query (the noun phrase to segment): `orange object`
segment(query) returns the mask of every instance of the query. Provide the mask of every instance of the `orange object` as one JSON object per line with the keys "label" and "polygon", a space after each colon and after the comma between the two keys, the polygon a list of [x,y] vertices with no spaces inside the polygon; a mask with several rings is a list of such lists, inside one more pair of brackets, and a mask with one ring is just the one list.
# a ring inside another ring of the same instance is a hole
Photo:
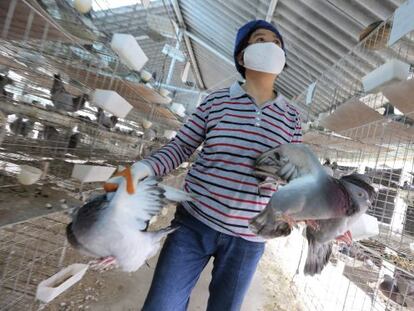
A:
{"label": "orange object", "polygon": [[[125,170],[116,172],[113,176],[113,177],[122,176],[126,178],[127,185],[127,190],[128,194],[134,194],[135,192],[134,186],[133,184],[131,168],[127,167]],[[114,183],[105,183],[103,187],[106,192],[115,192],[118,188],[118,184]]]}

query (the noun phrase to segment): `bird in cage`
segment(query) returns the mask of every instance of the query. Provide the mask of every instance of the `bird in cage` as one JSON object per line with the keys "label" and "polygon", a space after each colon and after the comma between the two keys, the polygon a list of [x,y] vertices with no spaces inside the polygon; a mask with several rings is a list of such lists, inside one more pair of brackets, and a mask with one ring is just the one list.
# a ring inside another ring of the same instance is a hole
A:
{"label": "bird in cage", "polygon": [[41,136],[43,140],[51,141],[58,141],[59,139],[59,132],[54,126],[48,125],[44,125],[43,128],[41,135]]}
{"label": "bird in cage", "polygon": [[105,128],[110,129],[114,128],[118,121],[118,117],[117,117],[113,115],[109,117],[105,115],[104,111],[102,108],[98,107],[98,110],[96,115],[97,119],[97,123]]}
{"label": "bird in cage", "polygon": [[159,249],[161,239],[173,231],[178,227],[169,227],[156,231],[147,231],[148,224],[152,217],[160,214],[163,207],[170,201],[178,202],[192,200],[192,196],[185,192],[160,184],[161,179],[154,177],[149,177],[139,182],[134,187],[130,167],[118,174],[118,178],[126,178],[126,183],[114,183],[114,177],[104,187],[107,193],[96,197],[85,204],[74,213],[72,222],[67,226],[66,231],[67,238],[71,245],[83,253],[94,257],[103,258],[101,262],[105,264],[116,262],[123,271],[131,272],[135,271],[145,263],[147,259],[155,255]]}
{"label": "bird in cage", "polygon": [[77,148],[81,138],[81,134],[79,133],[73,133],[69,138],[68,145],[67,147],[68,151],[72,151]]}
{"label": "bird in cage", "polygon": [[157,136],[157,132],[156,130],[152,128],[149,128],[145,130],[143,136],[141,137],[145,140],[149,141],[153,141],[155,140]]}
{"label": "bird in cage", "polygon": [[407,126],[413,126],[414,124],[414,120],[406,116],[397,109],[390,103],[386,103],[381,107],[380,108],[383,112],[382,111],[382,115],[393,121],[401,123]]}
{"label": "bird in cage", "polygon": [[35,122],[29,119],[26,119],[20,116],[11,123],[9,125],[11,131],[16,135],[20,135],[27,138],[34,128],[34,126]]}
{"label": "bird in cage", "polygon": [[14,81],[6,75],[5,76],[1,75],[0,76],[0,90],[1,94],[2,94],[7,97],[10,97],[11,93],[10,93],[5,90],[5,86],[8,85],[13,85],[13,83]]}
{"label": "bird in cage", "polygon": [[55,74],[53,83],[52,88],[50,92],[51,94],[51,99],[55,109],[63,111],[71,112],[75,112],[84,108],[85,107],[85,103],[89,98],[88,94],[84,94],[79,96],[74,96],[67,92],[65,88],[61,78],[59,74]]}
{"label": "bird in cage", "polygon": [[383,281],[380,283],[379,288],[381,292],[385,297],[390,299],[400,305],[407,306],[407,305],[404,300],[406,300],[404,296],[400,291],[397,284],[396,280],[394,278],[387,274],[385,274],[384,277]]}
{"label": "bird in cage", "polygon": [[358,220],[360,216],[366,212],[374,198],[374,189],[370,184],[370,180],[365,176],[356,173],[338,178],[330,176],[310,149],[305,144],[284,144],[263,154],[256,160],[256,169],[255,174],[259,177],[270,177],[286,180],[287,184],[281,187],[274,193],[266,207],[260,214],[250,220],[250,227],[253,232],[265,238],[272,238],[289,235],[296,223],[302,221],[306,223],[306,237],[308,241],[308,252],[305,265],[305,274],[310,275],[320,273],[328,261],[332,251],[332,241],[336,239],[343,241],[349,244],[353,241],[349,228],[351,224]]}

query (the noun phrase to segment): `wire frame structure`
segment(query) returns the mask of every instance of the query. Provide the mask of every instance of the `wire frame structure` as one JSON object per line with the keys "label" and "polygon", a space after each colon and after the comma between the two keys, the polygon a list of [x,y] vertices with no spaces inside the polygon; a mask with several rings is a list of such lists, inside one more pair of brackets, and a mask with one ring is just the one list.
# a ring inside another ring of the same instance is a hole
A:
{"label": "wire frame structure", "polygon": [[[84,164],[114,166],[135,161],[164,142],[163,131],[177,129],[181,123],[167,107],[170,100],[141,80],[139,74],[129,70],[109,47],[111,34],[100,30],[91,20],[80,14],[65,0],[46,0],[42,1],[24,0],[9,0],[0,2],[0,141],[1,145],[0,160],[0,190],[4,195],[20,187],[16,179],[21,170],[21,165],[29,165],[44,171],[37,187],[45,191],[56,188],[69,194],[96,188],[97,184],[83,185],[70,178],[74,164]],[[116,118],[100,111],[89,103],[91,92],[96,89],[107,89],[115,91],[131,103],[134,108],[126,118]],[[149,120],[154,124],[151,135],[147,135],[142,125],[143,120]],[[56,73],[60,75],[59,84],[55,77]],[[36,189],[28,186],[28,193]],[[55,100],[58,95],[65,100]]]}
{"label": "wire frame structure", "polygon": [[4,227],[0,229],[0,269],[1,276],[0,281],[0,310],[30,310],[37,309],[38,304],[35,299],[36,288],[38,283],[54,274],[62,268],[66,249],[65,225],[69,222],[69,217],[61,213],[56,213],[44,217],[32,219],[23,223],[12,226]]}
{"label": "wire frame structure", "polygon": [[[362,241],[354,245],[350,254],[348,249],[344,254],[339,252],[332,258],[333,262],[321,276],[314,278],[298,276],[293,283],[296,292],[300,294],[309,310],[413,310],[414,278],[414,237],[413,233],[414,177],[414,107],[413,96],[414,32],[408,34],[391,46],[387,46],[394,18],[392,15],[388,20],[379,23],[364,34],[361,42],[318,79],[311,103],[306,103],[306,91],[297,98],[298,106],[303,109],[303,119],[309,120],[303,140],[311,146],[321,161],[329,160],[338,164],[338,168],[333,170],[336,175],[356,171],[370,177],[377,192],[373,206],[367,212],[378,219],[380,234],[367,241]],[[362,82],[364,77],[391,60],[397,60],[405,63],[410,69],[406,80],[393,81],[382,84],[372,91],[366,91]],[[384,288],[391,282],[392,289],[387,292]]]}
{"label": "wire frame structure", "polygon": [[320,275],[312,276],[306,276],[302,273],[307,249],[307,243],[299,230],[294,230],[290,237],[274,240],[270,244],[273,255],[290,280],[290,288],[302,302],[303,310],[376,310],[412,310],[414,301],[413,283],[414,275],[407,259],[399,257],[395,252],[382,244],[373,240],[367,240],[357,243],[350,247],[334,245],[330,261]]}
{"label": "wire frame structure", "polygon": [[[66,249],[65,227],[70,218],[67,213],[84,202],[90,195],[102,191],[102,183],[83,183],[71,177],[75,164],[113,167],[133,163],[167,142],[163,135],[165,130],[176,130],[182,123],[168,108],[170,100],[159,93],[159,81],[152,80],[146,84],[137,73],[129,70],[109,47],[111,34],[95,26],[92,21],[76,12],[65,0],[0,0],[0,310],[37,310],[40,305],[34,298],[38,283],[54,274],[69,263],[65,256]],[[89,102],[91,92],[96,89],[114,90],[134,106],[126,118],[115,118],[106,112],[101,112]],[[19,177],[27,166],[38,169],[42,172],[34,184],[26,185],[19,183]],[[152,121],[151,136],[143,126],[143,120]],[[56,94],[69,100],[55,100]],[[81,257],[72,260],[84,261]]]}

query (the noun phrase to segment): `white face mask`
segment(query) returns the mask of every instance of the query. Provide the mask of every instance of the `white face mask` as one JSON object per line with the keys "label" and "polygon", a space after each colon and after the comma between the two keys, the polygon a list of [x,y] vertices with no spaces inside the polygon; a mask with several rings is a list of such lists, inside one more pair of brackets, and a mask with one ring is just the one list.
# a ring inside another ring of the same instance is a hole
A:
{"label": "white face mask", "polygon": [[264,43],[257,43],[249,45],[244,51],[243,59],[244,61],[244,67],[252,70],[257,71],[280,75],[285,65],[286,61],[285,56],[285,52],[279,46],[272,42],[266,42]]}

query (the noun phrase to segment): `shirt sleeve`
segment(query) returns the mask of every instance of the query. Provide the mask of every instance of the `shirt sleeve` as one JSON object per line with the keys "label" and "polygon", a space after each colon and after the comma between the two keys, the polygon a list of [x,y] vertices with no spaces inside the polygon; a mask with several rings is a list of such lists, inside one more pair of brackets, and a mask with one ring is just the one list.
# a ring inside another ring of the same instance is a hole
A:
{"label": "shirt sleeve", "polygon": [[299,116],[300,115],[297,115],[296,120],[295,128],[293,137],[292,138],[291,143],[303,143],[302,130],[301,124],[301,120]]}
{"label": "shirt sleeve", "polygon": [[207,104],[206,100],[196,108],[195,112],[191,115],[187,121],[180,129],[175,137],[163,147],[142,161],[146,165],[150,166],[155,176],[164,176],[184,162],[189,158],[200,145],[204,142],[206,134],[206,124],[207,122],[206,117],[208,113]]}

